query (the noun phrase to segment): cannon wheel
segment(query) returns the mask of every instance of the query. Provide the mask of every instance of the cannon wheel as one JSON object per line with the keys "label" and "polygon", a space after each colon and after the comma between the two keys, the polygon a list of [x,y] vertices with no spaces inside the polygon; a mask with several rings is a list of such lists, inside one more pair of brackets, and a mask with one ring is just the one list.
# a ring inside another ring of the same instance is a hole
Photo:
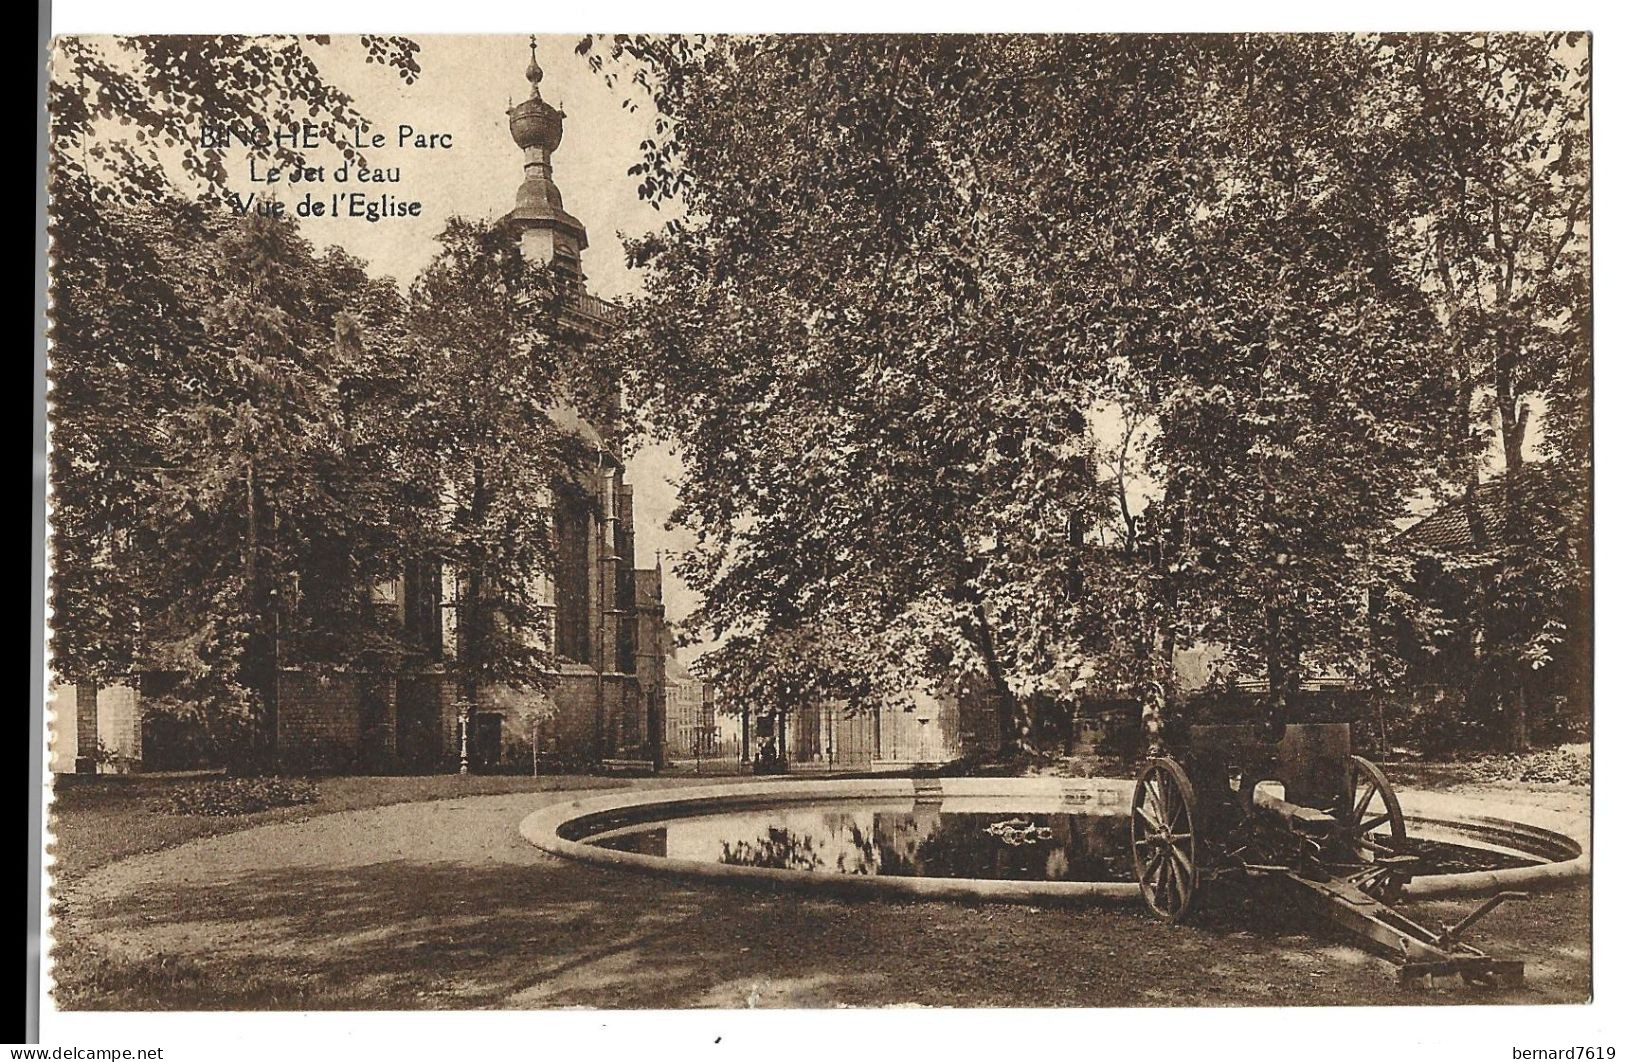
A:
{"label": "cannon wheel", "polygon": [[1140,771],[1134,791],[1131,815],[1131,833],[1134,867],[1145,904],[1155,915],[1170,922],[1178,922],[1190,911],[1200,880],[1196,861],[1195,794],[1188,776],[1176,761],[1165,757],[1152,760]]}
{"label": "cannon wheel", "polygon": [[1383,771],[1364,757],[1350,756],[1350,763],[1352,787],[1350,804],[1343,818],[1343,827],[1355,841],[1366,841],[1377,830],[1386,826],[1390,837],[1397,842],[1406,838],[1405,820],[1397,798]]}

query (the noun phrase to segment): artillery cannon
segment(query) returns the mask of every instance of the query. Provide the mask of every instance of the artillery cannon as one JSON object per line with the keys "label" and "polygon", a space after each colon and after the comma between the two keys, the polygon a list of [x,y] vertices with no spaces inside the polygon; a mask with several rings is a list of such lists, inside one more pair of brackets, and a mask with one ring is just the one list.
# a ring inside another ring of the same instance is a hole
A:
{"label": "artillery cannon", "polygon": [[1368,946],[1398,964],[1402,982],[1431,984],[1436,977],[1459,976],[1467,983],[1519,984],[1524,976],[1522,961],[1495,959],[1462,941],[1464,931],[1504,901],[1527,898],[1521,893],[1501,891],[1454,925],[1432,931],[1393,908],[1412,876],[1427,869],[1407,837],[1404,815],[1393,789],[1379,767],[1353,753],[1350,723],[1228,723],[1169,728],[1174,748],[1159,749],[1163,720],[1153,711],[1148,727],[1154,739],[1152,756],[1139,773],[1133,795],[1130,826],[1134,867],[1146,907],[1158,917],[1177,922],[1187,917],[1207,884],[1224,877],[1270,878],[1287,883],[1307,905],[1328,920],[1356,934]]}

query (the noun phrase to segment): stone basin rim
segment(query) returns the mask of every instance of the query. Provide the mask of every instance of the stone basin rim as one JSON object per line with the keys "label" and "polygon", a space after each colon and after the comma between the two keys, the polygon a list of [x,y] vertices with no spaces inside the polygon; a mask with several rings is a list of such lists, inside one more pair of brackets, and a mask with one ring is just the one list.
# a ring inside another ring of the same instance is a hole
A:
{"label": "stone basin rim", "polygon": [[[563,835],[568,827],[617,814],[650,821],[736,809],[871,799],[888,801],[975,798],[1024,798],[1087,801],[1085,794],[1112,792],[1126,810],[1134,783],[1130,780],[1075,778],[894,778],[809,780],[786,779],[672,789],[624,790],[546,805],[521,821],[520,834],[539,850],[574,861],[679,878],[742,883],[793,891],[858,896],[1022,903],[1116,904],[1141,902],[1139,886],[1131,882],[1090,882],[819,874],[798,870],[725,865],[716,862],[640,854],[588,844]],[[1590,875],[1589,838],[1575,836],[1571,819],[1539,809],[1520,811],[1518,820],[1506,819],[1502,807],[1477,797],[1409,790],[1401,793],[1402,808],[1420,836],[1438,831],[1492,837],[1497,844],[1530,844],[1536,851],[1557,852],[1563,856],[1526,867],[1416,877],[1404,891],[1409,898],[1485,895],[1496,891],[1550,888]]]}

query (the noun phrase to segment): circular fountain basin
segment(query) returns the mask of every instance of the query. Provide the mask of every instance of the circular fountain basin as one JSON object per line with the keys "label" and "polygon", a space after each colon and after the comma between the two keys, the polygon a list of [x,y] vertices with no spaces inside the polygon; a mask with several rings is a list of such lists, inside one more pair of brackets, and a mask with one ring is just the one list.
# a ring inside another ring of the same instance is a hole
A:
{"label": "circular fountain basin", "polygon": [[[1133,782],[1113,779],[885,779],[783,781],[614,793],[547,806],[524,819],[520,830],[529,842],[550,853],[583,862],[700,879],[751,882],[777,888],[905,898],[1021,902],[1138,903],[1126,838]],[[1401,798],[1411,836],[1431,862],[1450,872],[1416,877],[1405,890],[1408,896],[1471,895],[1508,889],[1536,888],[1588,875],[1590,862],[1584,830],[1571,821],[1535,811],[1509,821],[1489,802],[1450,794],[1404,793]]]}

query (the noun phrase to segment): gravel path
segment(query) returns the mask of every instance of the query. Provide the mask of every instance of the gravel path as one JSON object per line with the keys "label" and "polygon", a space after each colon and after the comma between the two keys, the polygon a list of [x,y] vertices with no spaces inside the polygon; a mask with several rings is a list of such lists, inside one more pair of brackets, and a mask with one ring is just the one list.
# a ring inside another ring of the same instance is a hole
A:
{"label": "gravel path", "polygon": [[[1589,996],[1589,891],[1583,886],[1551,894],[1488,925],[1484,936],[1531,960],[1529,988],[1493,994],[1458,989],[1421,997],[1398,990],[1391,967],[1300,920],[1283,923],[1268,897],[1241,897],[1198,925],[1168,928],[1135,912],[923,903],[890,905],[789,896],[650,878],[573,864],[541,854],[519,837],[518,821],[562,793],[470,797],[339,813],[211,838],[97,868],[63,891],[58,908],[60,1006],[104,1009],[744,1006],[1266,1004],[1430,1002],[1573,1002]],[[1423,906],[1441,919],[1461,908],[1443,902]]]}

